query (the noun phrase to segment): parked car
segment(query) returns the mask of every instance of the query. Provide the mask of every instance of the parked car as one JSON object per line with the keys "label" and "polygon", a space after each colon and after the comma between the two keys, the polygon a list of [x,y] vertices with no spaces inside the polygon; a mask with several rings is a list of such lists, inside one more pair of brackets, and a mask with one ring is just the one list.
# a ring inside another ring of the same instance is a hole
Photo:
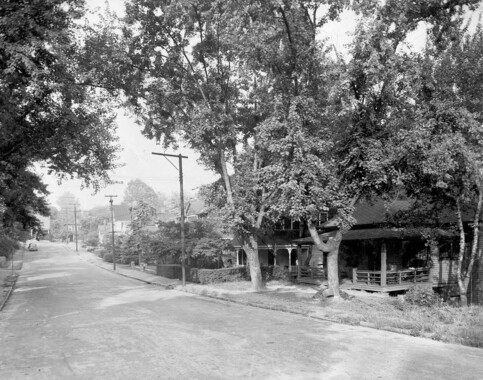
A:
{"label": "parked car", "polygon": [[34,242],[29,242],[27,247],[28,251],[38,251],[38,248],[36,243]]}

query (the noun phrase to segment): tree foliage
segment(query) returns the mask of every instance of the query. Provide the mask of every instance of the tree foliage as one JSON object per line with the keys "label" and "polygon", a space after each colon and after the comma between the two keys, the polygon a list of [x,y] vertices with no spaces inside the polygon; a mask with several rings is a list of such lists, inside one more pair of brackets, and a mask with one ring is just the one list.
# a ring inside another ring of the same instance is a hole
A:
{"label": "tree foliage", "polygon": [[30,2],[3,1],[0,7],[0,200],[7,209],[2,218],[3,225],[11,225],[15,219],[25,226],[37,223],[33,216],[35,212],[48,214],[45,201],[46,189],[40,178],[32,169],[32,164],[39,163],[60,180],[75,177],[82,179],[86,185],[98,189],[102,181],[108,181],[107,172],[113,168],[116,149],[114,143],[114,116],[109,110],[109,102],[105,92],[94,88],[85,82],[78,61],[81,43],[78,38],[81,34],[78,21],[84,14],[84,0],[35,0]]}
{"label": "tree foliage", "polygon": [[159,210],[162,205],[162,203],[157,193],[148,185],[139,179],[129,180],[124,192],[123,203],[131,206],[137,203],[142,202],[148,206]]}
{"label": "tree foliage", "polygon": [[[424,84],[434,77],[437,62],[442,62],[440,70],[450,67],[443,63],[448,48],[457,37],[465,9],[474,8],[478,0],[411,2],[401,0],[352,2],[331,0],[307,1],[177,1],[129,0],[127,4],[122,38],[109,29],[91,36],[93,46],[104,46],[113,65],[101,75],[124,91],[129,105],[144,127],[143,133],[149,138],[160,140],[165,147],[175,146],[180,139],[201,154],[201,163],[219,173],[220,181],[204,189],[206,197],[222,207],[228,224],[242,240],[249,259],[252,282],[257,289],[261,283],[256,241],[276,219],[286,216],[305,222],[318,247],[329,253],[329,285],[338,296],[337,254],[343,232],[352,226],[352,206],[361,197],[392,196],[406,186],[413,195],[411,180],[410,159],[417,165],[418,155],[406,154],[406,161],[396,161],[398,151],[411,149],[402,139],[415,142],[412,148],[426,154],[425,143],[435,148],[426,161],[420,161],[417,170],[435,170],[442,181],[438,185],[447,184],[448,169],[460,172],[456,164],[464,156],[457,154],[444,162],[438,159],[451,145],[462,149],[467,142],[460,134],[448,134],[432,142],[433,134],[424,135],[425,125],[442,125],[439,120],[453,119],[469,131],[477,128],[472,120],[475,110],[448,103],[445,97],[455,82],[441,83],[441,95],[428,102],[424,97],[434,89]],[[318,36],[321,28],[349,6],[360,15],[348,57],[342,57]],[[338,234],[327,242],[320,241],[312,221],[321,211],[336,211]],[[411,51],[407,37],[422,24],[426,25],[432,46],[424,55]],[[461,76],[469,90],[471,81],[482,79],[471,70]],[[459,61],[457,66],[464,68],[479,62],[476,54],[472,59]],[[451,77],[440,71],[441,79]],[[431,186],[434,176],[425,183]]]}

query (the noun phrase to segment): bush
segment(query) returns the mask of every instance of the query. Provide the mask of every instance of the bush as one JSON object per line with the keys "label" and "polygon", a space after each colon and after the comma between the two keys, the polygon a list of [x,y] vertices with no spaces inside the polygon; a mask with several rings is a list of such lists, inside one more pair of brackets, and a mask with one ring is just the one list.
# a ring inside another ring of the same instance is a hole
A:
{"label": "bush", "polygon": [[17,249],[21,248],[20,247],[19,243],[15,240],[7,236],[0,233],[0,256],[3,256],[7,258]]}
{"label": "bush", "polygon": [[101,258],[103,258],[103,257],[108,251],[102,248],[97,248],[99,249],[94,249],[93,252],[94,253]]}
{"label": "bush", "polygon": [[102,257],[104,261],[111,263],[113,262],[113,257],[112,252],[107,252],[105,253],[104,253],[103,257]]}
{"label": "bush", "polygon": [[200,282],[198,273],[199,269],[197,268],[191,268],[187,267],[186,269],[186,273],[187,281],[198,283]]}
{"label": "bush", "polygon": [[170,264],[172,265],[166,264],[160,264],[158,265],[157,266],[157,270],[156,275],[172,279],[180,279],[182,275],[181,272],[181,266],[176,264]]}
{"label": "bush", "polygon": [[97,246],[99,243],[97,232],[89,232],[86,236],[84,240],[84,243],[88,246]]}
{"label": "bush", "polygon": [[430,307],[438,304],[439,298],[437,294],[430,287],[424,286],[417,286],[417,285],[409,288],[405,295],[404,299],[407,303],[419,306]]}
{"label": "bush", "polygon": [[288,281],[289,279],[289,275],[288,270],[283,267],[279,266],[270,266],[266,267],[261,267],[262,279],[266,282],[274,280],[284,280]]}
{"label": "bush", "polygon": [[247,267],[235,267],[233,268],[209,269],[199,269],[198,274],[199,282],[202,284],[219,283],[224,282],[245,281],[250,279]]}

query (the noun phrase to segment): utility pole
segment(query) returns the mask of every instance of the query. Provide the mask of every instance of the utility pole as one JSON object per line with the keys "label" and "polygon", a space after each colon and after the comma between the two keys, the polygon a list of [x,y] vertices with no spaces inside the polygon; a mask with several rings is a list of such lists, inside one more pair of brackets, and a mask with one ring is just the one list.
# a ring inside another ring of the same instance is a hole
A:
{"label": "utility pole", "polygon": [[76,212],[77,212],[76,208],[76,204],[74,202],[74,218],[75,238],[76,248],[76,252],[78,252],[78,240],[77,225],[77,221]]}
{"label": "utility pole", "polygon": [[165,158],[170,157],[177,157],[179,160],[179,169],[173,164],[168,160],[179,172],[180,192],[180,198],[181,220],[180,224],[181,230],[181,258],[182,280],[182,287],[186,286],[185,260],[185,244],[184,223],[185,219],[184,204],[183,183],[183,179],[182,158],[188,158],[187,156],[167,154],[162,153],[158,153],[152,152],[152,154],[164,156]]}
{"label": "utility pole", "polygon": [[104,197],[108,197],[110,198],[109,203],[110,201],[111,218],[112,238],[112,249],[113,265],[113,269],[115,272],[116,268],[115,248],[114,221],[113,202],[113,198],[118,196],[116,195],[107,195]]}

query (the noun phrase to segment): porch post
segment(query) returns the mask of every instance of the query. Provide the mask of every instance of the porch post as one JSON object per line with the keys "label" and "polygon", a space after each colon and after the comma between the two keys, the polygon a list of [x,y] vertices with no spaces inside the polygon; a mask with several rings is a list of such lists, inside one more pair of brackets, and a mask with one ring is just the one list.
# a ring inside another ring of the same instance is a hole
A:
{"label": "porch post", "polygon": [[301,275],[301,265],[302,249],[301,245],[298,245],[297,248],[297,279],[299,282]]}
{"label": "porch post", "polygon": [[288,257],[289,259],[288,264],[288,269],[290,274],[291,272],[291,253],[292,249],[290,249],[292,248],[288,249]]}
{"label": "porch post", "polygon": [[277,264],[277,247],[275,243],[274,248],[274,266],[278,265]]}
{"label": "porch post", "polygon": [[381,244],[381,287],[385,287],[386,285],[386,280],[387,272],[386,274],[387,262],[387,254],[386,245],[384,241]]}
{"label": "porch post", "polygon": [[238,250],[237,249],[236,258],[236,265],[238,266],[240,265],[239,262],[240,251]]}

